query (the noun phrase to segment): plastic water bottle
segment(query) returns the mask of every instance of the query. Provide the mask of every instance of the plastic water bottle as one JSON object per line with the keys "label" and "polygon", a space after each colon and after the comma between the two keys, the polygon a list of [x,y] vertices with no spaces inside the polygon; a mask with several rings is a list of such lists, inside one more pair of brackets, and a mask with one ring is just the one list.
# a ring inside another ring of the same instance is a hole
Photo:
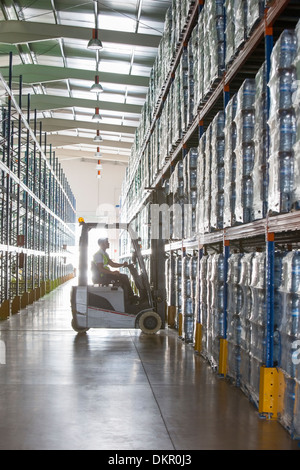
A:
{"label": "plastic water bottle", "polygon": [[217,156],[217,160],[218,164],[223,163],[224,159],[225,146],[225,142],[224,139],[219,139],[217,143],[217,151],[216,149]]}
{"label": "plastic water bottle", "polygon": [[255,80],[250,79],[246,79],[243,84],[242,87],[243,92],[242,99],[242,108],[246,110],[252,109],[253,107],[254,102],[255,98]]}
{"label": "plastic water bottle", "polygon": [[225,113],[221,111],[217,114],[216,119],[216,134],[217,138],[221,138],[224,137],[225,116]]}
{"label": "plastic water bottle", "polygon": [[178,179],[181,180],[183,179],[183,174],[184,168],[183,161],[179,161],[177,164],[178,174]]}
{"label": "plastic water bottle", "polygon": [[293,77],[293,73],[289,70],[285,70],[281,72],[279,79],[279,109],[282,110],[287,110],[291,108],[292,106],[292,91]]}
{"label": "plastic water bottle", "polygon": [[280,45],[279,64],[279,68],[289,68],[291,65],[295,57],[296,51],[296,37],[294,31],[286,30],[281,34],[280,41]]}
{"label": "plastic water bottle", "polygon": [[197,194],[197,190],[195,187],[195,189],[191,191],[190,196],[190,204],[191,204],[193,209],[195,209],[197,205],[198,196]]}
{"label": "plastic water bottle", "polygon": [[224,4],[223,6],[224,1],[222,0],[216,0],[215,3],[215,14],[216,16],[220,16],[224,15]]}
{"label": "plastic water bottle", "polygon": [[224,40],[224,18],[223,16],[219,16],[216,21],[217,40],[219,42],[225,41]]}
{"label": "plastic water bottle", "polygon": [[254,132],[254,113],[250,111],[246,112],[243,116],[243,143],[247,143],[252,141],[253,140]]}
{"label": "plastic water bottle", "polygon": [[230,209],[232,216],[235,212],[236,200],[236,185],[234,184],[231,185],[230,203]]}
{"label": "plastic water bottle", "polygon": [[277,253],[276,251],[275,255],[274,266],[274,284],[275,288],[279,288],[281,286],[282,280],[282,263],[283,253]]}
{"label": "plastic water bottle", "polygon": [[235,183],[236,175],[236,165],[237,167],[236,155],[237,154],[233,153],[231,159],[231,180],[234,184]]}
{"label": "plastic water bottle", "polygon": [[224,70],[225,58],[225,45],[224,41],[222,41],[217,44],[218,63],[219,73],[223,70]]}
{"label": "plastic water bottle", "polygon": [[236,288],[236,314],[238,315],[240,314],[242,310],[243,300],[243,292],[241,286],[237,285]]}
{"label": "plastic water bottle", "polygon": [[244,178],[243,185],[243,195],[244,219],[244,223],[248,223],[252,221],[253,196],[253,183],[252,178],[248,177]]}
{"label": "plastic water bottle", "polygon": [[219,282],[223,282],[224,280],[224,257],[223,255],[219,255],[218,260],[218,280]]}
{"label": "plastic water bottle", "polygon": [[233,120],[232,124],[231,139],[232,146],[232,150],[234,150],[236,147],[237,133],[237,129],[236,124]]}
{"label": "plastic water bottle", "polygon": [[189,152],[189,165],[190,169],[197,169],[198,151],[199,150],[191,148]]}
{"label": "plastic water bottle", "polygon": [[198,268],[198,258],[197,256],[193,256],[191,259],[191,277],[192,279],[196,279],[197,278]]}
{"label": "plastic water bottle", "polygon": [[246,177],[245,179],[244,177],[243,188],[243,197],[244,207],[246,208],[250,208],[252,207],[253,199],[253,182],[251,177]]}
{"label": "plastic water bottle", "polygon": [[184,292],[186,296],[186,298],[189,298],[191,295],[191,280],[188,278],[189,279],[185,279],[185,292]]}
{"label": "plastic water bottle", "polygon": [[187,297],[186,300],[186,309],[185,314],[188,315],[193,315],[193,304],[192,299],[191,297]]}
{"label": "plastic water bottle", "polygon": [[193,341],[193,336],[194,324],[193,315],[189,314],[188,315],[184,315],[184,324],[185,342],[189,343]]}
{"label": "plastic water bottle", "polygon": [[254,153],[255,155],[254,146],[251,144],[246,144],[248,145],[244,146],[243,153],[243,176],[250,175],[253,169],[254,161]]}
{"label": "plastic water bottle", "polygon": [[224,206],[224,194],[223,192],[219,194],[218,195],[217,215],[217,228],[221,229],[222,227],[223,229],[223,224]]}
{"label": "plastic water bottle", "polygon": [[280,115],[279,131],[280,133],[280,139],[279,148],[280,152],[291,152],[295,143],[296,137],[296,120],[295,115],[291,112],[285,112]]}
{"label": "plastic water bottle", "polygon": [[190,189],[194,189],[197,188],[197,171],[196,169],[192,169],[191,171],[190,169]]}
{"label": "plastic water bottle", "polygon": [[298,295],[294,294],[293,293],[291,300],[291,308],[290,313],[291,317],[290,319],[291,325],[291,329],[290,331],[292,336],[298,336],[299,334],[299,326],[300,306],[300,299]]}
{"label": "plastic water bottle", "polygon": [[224,184],[225,174],[225,170],[224,166],[220,166],[218,169],[218,189],[222,191],[224,190]]}
{"label": "plastic water bottle", "polygon": [[295,251],[294,254],[292,262],[292,273],[291,271],[292,279],[292,291],[295,292],[299,291],[300,287],[300,251]]}
{"label": "plastic water bottle", "polygon": [[280,195],[281,199],[280,208],[281,212],[286,212],[290,211],[291,207],[291,198],[293,187],[294,162],[294,159],[292,155],[288,153],[281,155],[280,160]]}

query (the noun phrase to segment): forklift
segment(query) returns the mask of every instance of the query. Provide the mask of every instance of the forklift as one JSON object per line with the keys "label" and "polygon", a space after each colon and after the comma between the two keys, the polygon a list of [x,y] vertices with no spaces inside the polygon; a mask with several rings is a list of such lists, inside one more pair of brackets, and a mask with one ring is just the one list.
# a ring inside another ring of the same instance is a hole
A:
{"label": "forklift", "polygon": [[[156,334],[162,327],[162,320],[161,315],[154,311],[154,301],[139,242],[135,232],[129,224],[123,224],[119,223],[111,224],[87,223],[80,217],[81,233],[79,245],[78,285],[71,288],[72,327],[76,333],[85,333],[91,328],[139,328],[144,334]],[[126,230],[130,236],[132,249],[132,263],[128,267],[139,294],[132,303],[127,302],[122,288],[117,283],[111,284],[88,283],[88,258],[89,232],[96,229],[105,230]]]}

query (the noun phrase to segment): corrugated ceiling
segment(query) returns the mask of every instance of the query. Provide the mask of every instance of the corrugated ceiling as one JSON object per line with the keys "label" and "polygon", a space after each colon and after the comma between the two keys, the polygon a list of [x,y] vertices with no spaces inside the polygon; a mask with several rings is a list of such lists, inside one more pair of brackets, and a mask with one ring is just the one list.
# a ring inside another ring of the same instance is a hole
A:
{"label": "corrugated ceiling", "polygon": [[[134,137],[135,130],[139,123],[141,109],[146,97],[151,69],[154,62],[164,25],[166,12],[173,0],[130,0],[126,1],[104,0],[100,1],[68,0],[2,0],[0,12],[0,64],[2,76],[8,78],[8,54],[13,51],[13,88],[17,97],[19,85],[19,76],[22,75],[23,85],[22,95],[25,108],[27,93],[31,95],[30,104],[31,110],[36,110],[38,122],[42,120],[42,130],[47,133],[47,143],[51,145],[60,160],[72,158],[93,158],[96,148],[93,139],[98,129],[103,139],[101,146],[102,160],[127,162]],[[87,45],[94,27],[98,27],[99,34],[104,48],[100,51],[88,50]],[[102,93],[96,94],[89,91],[97,75],[103,89]],[[97,106],[102,119],[99,124],[91,120]]]}

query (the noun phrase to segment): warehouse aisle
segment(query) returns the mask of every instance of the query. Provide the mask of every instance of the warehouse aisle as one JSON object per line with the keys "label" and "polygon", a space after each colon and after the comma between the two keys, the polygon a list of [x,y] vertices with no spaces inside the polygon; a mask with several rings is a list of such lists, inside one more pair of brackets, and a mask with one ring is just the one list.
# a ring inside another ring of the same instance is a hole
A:
{"label": "warehouse aisle", "polygon": [[92,330],[83,336],[77,336],[70,326],[69,292],[73,281],[69,281],[10,319],[0,323],[1,356],[0,373],[0,449],[59,450],[63,449],[152,450],[233,449],[298,449],[297,443],[292,441],[287,433],[278,423],[259,419],[257,412],[242,393],[212,372],[209,366],[188,347],[179,340],[175,332],[165,330],[154,336],[147,336],[136,330]]}

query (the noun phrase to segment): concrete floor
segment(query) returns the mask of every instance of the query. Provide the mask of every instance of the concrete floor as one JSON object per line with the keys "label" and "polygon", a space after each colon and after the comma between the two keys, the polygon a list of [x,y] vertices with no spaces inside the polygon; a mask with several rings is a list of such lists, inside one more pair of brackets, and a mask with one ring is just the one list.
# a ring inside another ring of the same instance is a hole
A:
{"label": "concrete floor", "polygon": [[85,336],[76,335],[70,325],[71,317],[69,303],[71,280],[8,320],[0,323],[1,356],[0,375],[0,450],[65,450],[69,449],[130,450],[149,450],[278,449],[300,449],[279,423],[260,419],[256,410],[241,391],[216,375],[202,358],[194,354],[193,349],[183,344],[174,331],[163,330],[154,336],[147,336],[136,330],[90,330]]}

